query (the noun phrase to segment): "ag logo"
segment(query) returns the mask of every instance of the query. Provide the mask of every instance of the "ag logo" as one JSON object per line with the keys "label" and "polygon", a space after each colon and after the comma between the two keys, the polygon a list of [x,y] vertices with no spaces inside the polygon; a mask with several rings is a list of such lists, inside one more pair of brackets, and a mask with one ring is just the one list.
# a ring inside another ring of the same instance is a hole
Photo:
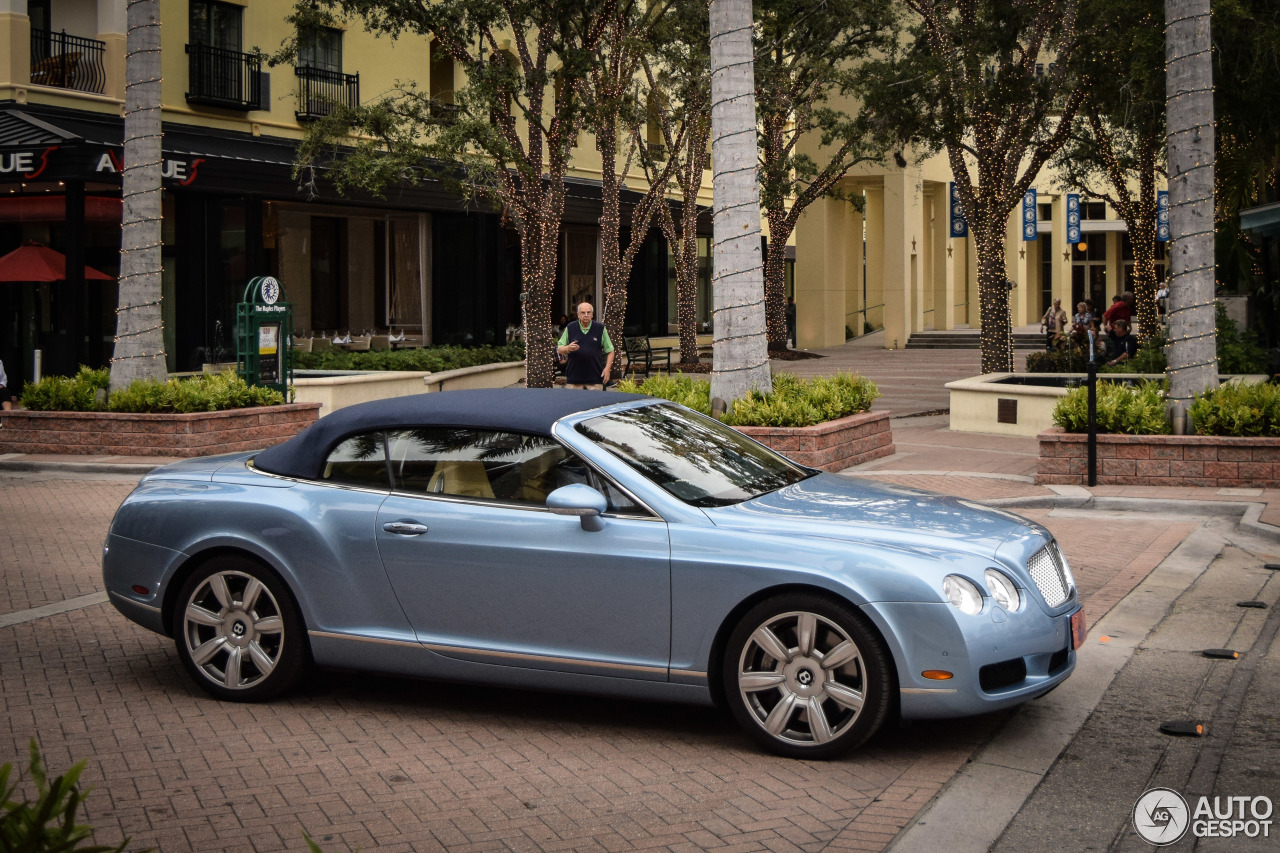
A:
{"label": "ag logo", "polygon": [[1185,799],[1175,791],[1165,788],[1153,788],[1145,792],[1136,803],[1133,812],[1133,823],[1140,836],[1149,843],[1159,846],[1171,845],[1181,839],[1188,829],[1190,813]]}

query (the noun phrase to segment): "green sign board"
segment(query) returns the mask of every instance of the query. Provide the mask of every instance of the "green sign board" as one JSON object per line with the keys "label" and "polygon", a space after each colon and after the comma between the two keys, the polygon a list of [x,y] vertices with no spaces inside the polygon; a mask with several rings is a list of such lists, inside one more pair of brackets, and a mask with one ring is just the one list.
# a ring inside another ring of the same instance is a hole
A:
{"label": "green sign board", "polygon": [[291,303],[282,300],[284,294],[281,285],[273,276],[259,276],[250,280],[246,286],[242,302],[237,304],[237,358],[239,375],[249,384],[273,388],[288,396],[293,379],[292,341],[293,337],[293,312]]}

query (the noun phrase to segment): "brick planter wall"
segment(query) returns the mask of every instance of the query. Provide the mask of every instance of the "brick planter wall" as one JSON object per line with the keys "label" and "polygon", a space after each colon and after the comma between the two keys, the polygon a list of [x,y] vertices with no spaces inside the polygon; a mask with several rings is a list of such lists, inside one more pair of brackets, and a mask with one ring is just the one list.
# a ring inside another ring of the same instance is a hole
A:
{"label": "brick planter wall", "polygon": [[[1280,438],[1255,438],[1196,436],[1143,436],[1099,434],[1097,438],[1097,483],[1101,485],[1199,486],[1204,487],[1280,487]],[[1040,484],[1087,485],[1088,435],[1062,432],[1058,427],[1039,434],[1039,456],[1035,481]]]}
{"label": "brick planter wall", "polygon": [[738,426],[734,428],[801,464],[827,471],[835,471],[893,454],[895,450],[892,440],[889,412],[866,412],[812,426],[795,428]]}
{"label": "brick planter wall", "polygon": [[228,452],[259,449],[282,442],[318,419],[319,403],[294,403],[275,406],[186,414],[141,414],[86,412],[5,411],[0,416],[0,453],[155,456],[194,457]]}

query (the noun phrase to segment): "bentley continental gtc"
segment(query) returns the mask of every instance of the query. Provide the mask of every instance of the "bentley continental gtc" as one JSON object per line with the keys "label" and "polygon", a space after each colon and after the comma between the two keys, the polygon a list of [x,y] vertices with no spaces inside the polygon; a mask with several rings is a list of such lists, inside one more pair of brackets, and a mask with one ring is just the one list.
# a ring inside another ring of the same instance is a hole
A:
{"label": "bentley continental gtc", "polygon": [[721,704],[767,750],[799,758],[828,758],[864,742],[888,719],[959,717],[1005,708],[1046,694],[1071,674],[1083,633],[1083,616],[1067,560],[1049,531],[1017,516],[957,499],[805,468],[717,421],[666,401],[614,392],[505,389],[433,393],[356,405],[327,415],[297,436],[267,450],[180,461],[146,475],[118,509],[105,542],[103,572],[111,602],[129,619],[175,640],[178,657],[198,686],[221,700],[263,701],[297,684],[313,666],[650,700]]}

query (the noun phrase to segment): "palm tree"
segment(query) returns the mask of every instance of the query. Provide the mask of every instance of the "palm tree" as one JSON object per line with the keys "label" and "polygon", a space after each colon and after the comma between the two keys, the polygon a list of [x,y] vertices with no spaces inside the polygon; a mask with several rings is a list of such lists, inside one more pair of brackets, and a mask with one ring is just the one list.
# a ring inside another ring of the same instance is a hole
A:
{"label": "palm tree", "polygon": [[110,371],[110,389],[124,388],[136,379],[165,379],[167,371],[163,340],[161,254],[161,61],[160,6],[158,0],[129,0],[127,8],[126,91],[121,252],[116,337]]}
{"label": "palm tree", "polygon": [[710,20],[712,75],[712,147],[714,207],[713,292],[714,350],[710,395],[730,403],[755,389],[766,393],[772,390],[765,329],[764,288],[761,245],[760,200],[757,170],[757,139],[752,36],[753,21],[751,0],[710,0]]}
{"label": "palm tree", "polygon": [[1168,176],[1171,232],[1169,317],[1170,335],[1169,359],[1171,415],[1177,432],[1193,396],[1218,385],[1214,297],[1214,114],[1210,25],[1210,0],[1165,0],[1167,77]]}

